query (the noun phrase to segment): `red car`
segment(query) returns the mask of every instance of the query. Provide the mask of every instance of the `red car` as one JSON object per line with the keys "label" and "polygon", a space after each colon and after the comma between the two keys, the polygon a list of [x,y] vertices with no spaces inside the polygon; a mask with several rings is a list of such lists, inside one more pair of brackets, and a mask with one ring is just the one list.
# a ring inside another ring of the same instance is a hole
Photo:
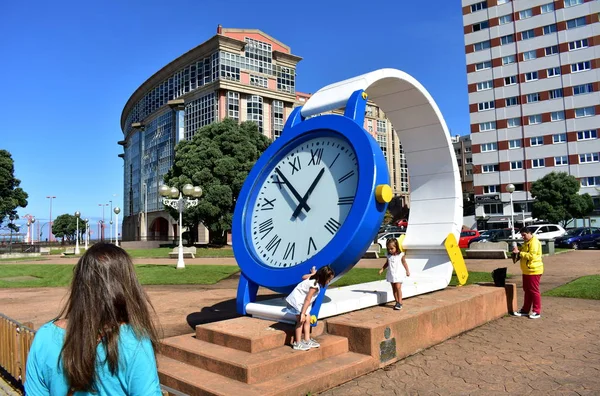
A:
{"label": "red car", "polygon": [[480,232],[477,230],[464,230],[460,233],[460,237],[458,243],[459,248],[468,248],[470,240],[476,238],[480,236]]}
{"label": "red car", "polygon": [[407,219],[401,219],[397,221],[396,225],[401,228],[406,229],[408,223]]}

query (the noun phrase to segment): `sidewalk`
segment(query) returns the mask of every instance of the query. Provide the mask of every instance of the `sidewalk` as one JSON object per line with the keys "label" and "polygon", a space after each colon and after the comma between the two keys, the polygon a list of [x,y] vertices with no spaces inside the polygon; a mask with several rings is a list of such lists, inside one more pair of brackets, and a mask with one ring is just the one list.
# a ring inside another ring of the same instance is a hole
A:
{"label": "sidewalk", "polygon": [[[520,394],[600,394],[600,301],[544,297],[542,318],[537,320],[525,318],[504,317],[428,349],[392,365],[383,370],[379,370],[324,393],[326,395],[388,395],[395,391],[400,394],[441,394],[445,395],[505,393]],[[192,329],[187,322],[201,323],[234,316],[237,279],[235,275],[213,286],[149,286],[145,288],[151,298],[166,337],[190,333]],[[67,292],[66,288],[31,288],[27,289],[0,289],[0,312],[21,322],[30,321],[38,328],[57,314]],[[542,278],[541,287],[544,291],[566,283],[583,275],[600,274],[600,250],[577,251],[544,257],[545,273]],[[489,272],[498,267],[508,267],[509,274],[520,274],[519,266],[510,260],[466,260],[468,270]],[[186,261],[186,265],[219,264],[236,265],[232,258],[208,259],[199,258]],[[360,261],[356,267],[380,267],[386,259]],[[143,263],[176,264],[172,259],[140,259]],[[519,276],[514,278],[519,288],[518,302],[522,303],[521,280]],[[271,291],[260,289],[260,296],[273,295]],[[404,310],[410,310],[410,299],[406,299]],[[58,258],[63,262],[76,258]]]}

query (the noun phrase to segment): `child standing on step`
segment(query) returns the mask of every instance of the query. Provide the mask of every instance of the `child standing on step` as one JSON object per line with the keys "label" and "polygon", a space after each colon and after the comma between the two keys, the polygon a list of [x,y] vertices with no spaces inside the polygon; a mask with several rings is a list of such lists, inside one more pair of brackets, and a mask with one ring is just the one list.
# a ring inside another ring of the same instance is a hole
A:
{"label": "child standing on step", "polygon": [[[320,347],[320,344],[310,337],[310,309],[320,291],[321,287],[325,287],[335,276],[334,272],[329,266],[325,266],[316,271],[315,267],[311,268],[311,273],[303,276],[303,280],[295,288],[286,299],[287,306],[286,310],[296,316],[296,323],[294,341],[292,344],[293,349],[298,350],[307,350]],[[304,340],[302,340],[302,333],[304,333]]]}
{"label": "child standing on step", "polygon": [[380,269],[379,274],[381,275],[386,268],[388,268],[386,279],[392,286],[394,298],[396,302],[393,310],[401,310],[403,306],[402,303],[402,293],[401,286],[406,277],[410,276],[410,272],[403,252],[400,251],[398,240],[395,238],[390,238],[386,240],[387,256],[387,260],[382,268]]}

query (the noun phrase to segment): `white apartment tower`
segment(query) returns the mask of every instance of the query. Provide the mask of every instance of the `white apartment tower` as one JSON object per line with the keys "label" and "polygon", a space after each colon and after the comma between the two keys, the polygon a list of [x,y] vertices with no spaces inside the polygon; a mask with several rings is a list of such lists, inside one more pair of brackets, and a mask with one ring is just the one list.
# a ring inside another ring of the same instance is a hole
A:
{"label": "white apartment tower", "polygon": [[[530,216],[532,203],[530,191],[532,182],[553,171],[567,172],[580,180],[581,186],[580,193],[592,194],[597,205],[600,186],[600,41],[600,0],[462,0],[473,160],[473,181],[479,228],[507,227],[510,216],[514,212],[518,227],[522,218]],[[514,205],[510,208],[510,194],[506,192],[506,185],[513,183],[516,188],[512,196]]]}

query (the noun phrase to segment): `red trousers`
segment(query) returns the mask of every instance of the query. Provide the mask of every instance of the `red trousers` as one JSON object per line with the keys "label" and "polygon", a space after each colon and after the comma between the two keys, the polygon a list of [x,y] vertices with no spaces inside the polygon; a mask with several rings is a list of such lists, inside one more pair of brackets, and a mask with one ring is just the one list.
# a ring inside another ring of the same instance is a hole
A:
{"label": "red trousers", "polygon": [[539,288],[540,283],[541,275],[527,275],[523,274],[522,277],[523,282],[524,298],[524,303],[521,312],[526,312],[526,313],[531,311],[536,313],[541,314],[541,296]]}

